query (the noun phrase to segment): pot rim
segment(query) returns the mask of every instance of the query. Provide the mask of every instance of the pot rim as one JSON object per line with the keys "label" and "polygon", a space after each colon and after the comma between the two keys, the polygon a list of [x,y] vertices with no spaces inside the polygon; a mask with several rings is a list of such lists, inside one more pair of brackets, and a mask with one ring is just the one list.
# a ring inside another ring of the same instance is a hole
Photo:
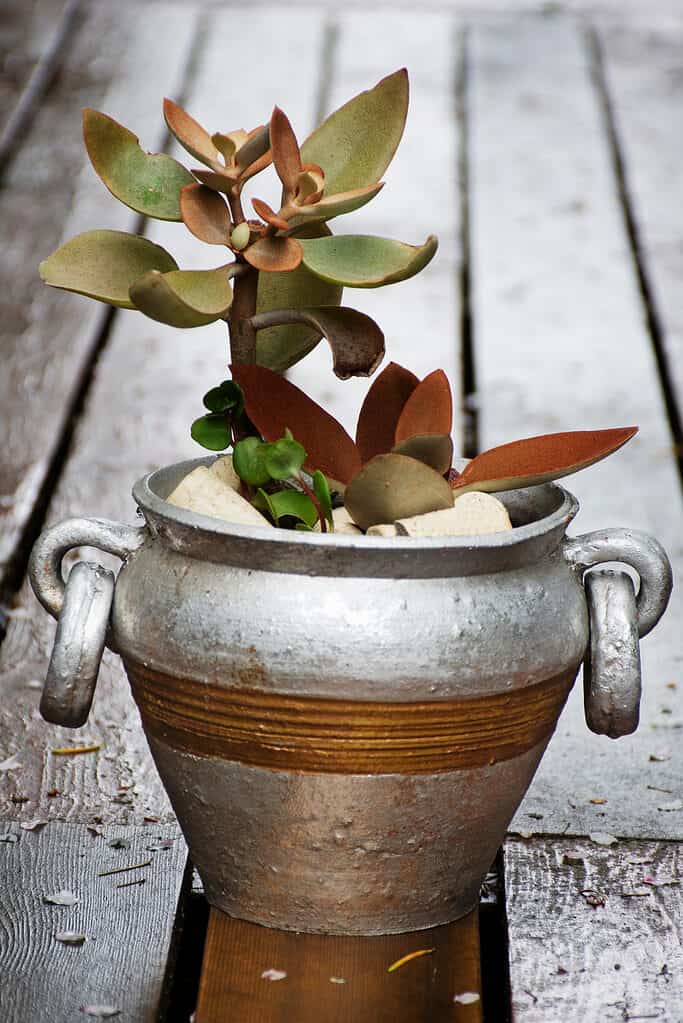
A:
{"label": "pot rim", "polygon": [[437,570],[437,559],[450,562],[450,570],[457,569],[457,574],[481,573],[531,562],[555,549],[561,541],[567,526],[577,513],[580,504],[571,493],[555,483],[498,493],[513,515],[532,514],[537,507],[548,511],[507,531],[483,535],[415,538],[316,533],[237,524],[203,515],[169,504],[159,493],[168,494],[187,473],[199,466],[212,464],[215,458],[210,456],[176,463],[147,474],[135,483],[133,496],[151,531],[170,547],[201,559],[246,564],[255,560],[263,567],[303,574],[388,575],[420,556],[432,564],[432,571],[423,566],[426,575],[450,574],[444,563]]}

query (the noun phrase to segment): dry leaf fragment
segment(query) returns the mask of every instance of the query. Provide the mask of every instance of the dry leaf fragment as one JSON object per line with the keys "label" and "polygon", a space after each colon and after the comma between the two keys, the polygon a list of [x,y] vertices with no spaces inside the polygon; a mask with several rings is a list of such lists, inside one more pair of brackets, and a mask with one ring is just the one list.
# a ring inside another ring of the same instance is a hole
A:
{"label": "dry leaf fragment", "polygon": [[608,803],[608,800],[604,798],[593,798],[589,800],[589,802],[594,805],[603,805]]}
{"label": "dry leaf fragment", "polygon": [[49,822],[45,820],[36,819],[36,820],[21,823],[20,826],[23,830],[30,831],[38,831],[45,827]]}
{"label": "dry leaf fragment", "polygon": [[261,978],[270,981],[279,981],[285,979],[288,974],[284,971],[270,968],[262,972]]}
{"label": "dry leaf fragment", "polygon": [[604,907],[606,904],[606,896],[597,890],[589,889],[585,889],[581,893],[587,904],[594,908]]}
{"label": "dry leaf fragment", "polygon": [[346,979],[341,977],[331,976],[329,979],[331,983],[341,985],[343,985],[347,983]]}
{"label": "dry leaf fragment", "polygon": [[665,762],[671,759],[671,753],[665,753],[659,754],[651,753],[649,756],[649,762]]}
{"label": "dry leaf fragment", "polygon": [[665,812],[673,812],[683,810],[683,800],[678,799],[667,802],[658,805],[657,810]]}
{"label": "dry leaf fragment", "polygon": [[386,969],[388,973],[394,972],[402,967],[407,963],[415,959],[423,957],[434,953],[435,948],[420,949],[406,955],[397,960]]}
{"label": "dry leaf fragment", "polygon": [[475,992],[463,992],[463,993],[455,995],[453,999],[454,1003],[459,1004],[473,1004],[480,1001],[480,995]]}
{"label": "dry leaf fragment", "polygon": [[50,750],[51,754],[67,756],[72,755],[77,755],[95,752],[101,749],[101,744],[92,744],[78,747],[61,747]]}
{"label": "dry leaf fragment", "polygon": [[41,898],[44,903],[65,906],[74,906],[79,902],[79,898],[72,892],[67,890],[62,890],[56,893],[45,895]]}
{"label": "dry leaf fragment", "polygon": [[62,943],[68,945],[80,947],[86,942],[86,935],[77,932],[69,931],[59,931],[55,936],[56,939]]}
{"label": "dry leaf fragment", "polygon": [[120,1014],[121,1010],[111,1005],[88,1005],[81,1007],[81,1011],[85,1014],[94,1017],[104,1019],[111,1018]]}

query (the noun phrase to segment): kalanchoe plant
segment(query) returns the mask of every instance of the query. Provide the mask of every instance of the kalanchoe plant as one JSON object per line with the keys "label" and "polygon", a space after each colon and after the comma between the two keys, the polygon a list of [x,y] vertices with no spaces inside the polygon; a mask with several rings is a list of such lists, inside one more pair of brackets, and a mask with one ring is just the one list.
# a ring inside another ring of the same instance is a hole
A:
{"label": "kalanchoe plant", "polygon": [[[403,134],[408,102],[407,72],[399,69],[337,110],[300,145],[285,113],[276,106],[267,125],[211,134],[171,99],[164,100],[164,116],[171,134],[201,167],[186,167],[166,154],[146,154],[130,131],[105,114],[87,108],[82,116],[85,142],[93,167],[113,195],[138,213],[163,220],[180,221],[202,242],[229,250],[230,260],[210,269],[180,269],[171,253],[143,237],[112,230],[91,230],[70,240],[40,265],[44,282],[118,306],[141,311],[152,319],[180,328],[198,327],[222,319],[228,326],[232,375],[204,396],[205,413],[192,424],[192,437],[210,451],[233,447],[233,467],[244,495],[277,526],[334,528],[331,489],[343,493],[347,511],[361,528],[451,507],[455,497],[469,490],[493,491],[531,485],[565,475],[608,455],[632,436],[634,429],[555,434],[511,443],[477,456],[460,474],[452,468],[452,398],[446,375],[439,369],[421,380],[393,362],[376,378],[361,408],[355,442],[334,418],[280,375],[311,351],[324,335],[331,346],[334,372],[340,379],[374,373],[384,356],[384,333],[370,317],[341,303],[343,287],[372,288],[405,280],[420,271],[433,257],[438,243],[433,235],[419,246],[357,233],[333,236],[327,222],[366,205],[382,188],[381,179]],[[279,204],[253,198],[254,218],[247,218],[241,201],[244,184],[272,164],[282,187]]]}
{"label": "kalanchoe plant", "polygon": [[[287,116],[276,106],[268,125],[211,134],[172,100],[164,100],[164,114],[168,128],[194,161],[205,165],[188,169],[167,154],[145,154],[133,133],[105,114],[87,108],[83,116],[84,141],[94,168],[115,198],[148,217],[181,222],[202,242],[229,249],[231,260],[208,270],[179,269],[172,255],[146,238],[115,231],[88,231],[70,240],[40,265],[44,282],[125,308],[138,309],[153,319],[181,328],[198,327],[223,318],[228,324],[232,362],[262,365],[281,373],[302,358],[325,336],[331,346],[336,376],[370,375],[383,359],[385,337],[370,317],[340,304],[343,287],[370,288],[405,280],[423,268],[434,255],[438,243],[432,235],[420,246],[362,234],[333,236],[326,222],[364,206],[382,189],[382,177],[403,134],[408,102],[408,75],[403,68],[338,109],[299,146]],[[243,185],[273,163],[281,185],[281,201],[273,207],[260,197],[251,202],[258,219],[247,219],[242,202]]]}

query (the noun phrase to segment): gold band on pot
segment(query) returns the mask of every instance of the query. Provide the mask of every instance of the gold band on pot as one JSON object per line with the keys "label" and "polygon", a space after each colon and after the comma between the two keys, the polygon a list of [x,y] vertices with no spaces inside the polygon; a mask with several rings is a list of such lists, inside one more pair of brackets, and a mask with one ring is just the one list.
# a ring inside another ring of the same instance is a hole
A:
{"label": "gold band on pot", "polygon": [[126,659],[125,665],[146,730],[174,748],[200,756],[211,756],[267,768],[343,774],[430,773],[472,768],[507,760],[526,752],[551,734],[574,679],[576,668],[541,682],[502,693],[467,699],[411,702],[382,702],[318,698],[246,689],[229,689],[163,674]]}

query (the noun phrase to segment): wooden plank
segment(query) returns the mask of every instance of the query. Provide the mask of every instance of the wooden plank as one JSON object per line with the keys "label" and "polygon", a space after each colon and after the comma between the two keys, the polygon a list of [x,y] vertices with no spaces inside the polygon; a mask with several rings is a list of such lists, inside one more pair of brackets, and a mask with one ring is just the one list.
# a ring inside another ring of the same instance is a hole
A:
{"label": "wooden plank", "polygon": [[51,35],[0,132],[0,175],[4,172],[5,166],[21,143],[41,100],[53,81],[76,27],[82,0],[68,0],[55,18],[55,22]]}
{"label": "wooden plank", "polygon": [[680,410],[683,406],[683,305],[680,292],[680,281],[683,274],[683,211],[681,207],[681,169],[676,140],[681,124],[681,105],[683,101],[683,84],[680,73],[680,56],[683,43],[683,27],[679,20],[663,29],[651,25],[647,31],[636,30],[627,23],[598,31],[609,95],[625,166],[626,183],[635,218],[642,257]]}
{"label": "wooden plank", "polygon": [[[0,772],[0,816],[25,819],[40,816],[70,820],[141,821],[146,814],[173,820],[149,753],[118,657],[105,655],[90,721],[81,730],[65,731],[43,723],[37,712],[39,692],[28,684],[44,677],[54,626],[24,586],[0,655],[0,680],[6,695],[0,714],[4,754],[21,753],[22,771],[13,779]],[[226,337],[224,324],[189,333],[166,327],[135,313],[117,313],[59,486],[49,509],[49,522],[75,514],[135,521],[135,508],[129,494],[133,481],[154,467],[204,453],[190,439],[189,426],[201,409],[201,395],[225,375]],[[298,48],[281,53],[249,91],[246,105],[232,116],[240,123],[260,124],[278,98],[288,103],[296,120],[316,100],[309,87],[315,77],[323,23],[305,12],[295,15],[261,11],[238,27],[229,14],[214,14],[209,21],[198,75],[186,100],[188,108],[207,124],[225,127],[225,97],[230,95],[233,75],[248,76],[250,65],[250,40],[273,31],[295,33]],[[202,266],[216,257],[178,225],[157,223],[149,235],[169,248],[183,266]],[[102,743],[102,750],[93,756],[54,758],[48,753],[51,747],[84,741]],[[161,121],[159,98],[165,91],[178,96],[177,86],[168,89],[157,83],[158,95],[145,93],[147,106],[133,113]],[[75,298],[81,315],[88,316],[95,305]],[[160,7],[150,8],[151,32],[157,24]],[[125,805],[118,800],[121,785],[131,786]],[[13,804],[19,783],[25,803]],[[185,8],[172,7],[173,16],[187,16]],[[282,82],[288,82],[289,94],[282,97]],[[224,60],[227,49],[235,55],[229,64]],[[125,120],[123,109],[111,112]]]}
{"label": "wooden plank", "polygon": [[[681,499],[655,366],[625,232],[600,105],[592,85],[584,35],[567,18],[508,18],[472,29],[470,97],[474,291],[473,305],[482,446],[554,430],[640,423],[641,434],[614,458],[567,481],[583,506],[571,532],[621,525],[643,529],[658,537],[681,567],[680,522]],[[577,685],[541,767],[514,824],[516,830],[549,834],[605,831],[632,837],[683,837],[683,812],[660,811],[661,787],[679,792],[683,779],[677,758],[658,763],[649,758],[671,750],[681,723],[677,695],[683,682],[676,622],[683,608],[677,592],[659,629],[643,642],[644,695],[640,731],[617,742],[590,734],[584,724],[581,688]]]}
{"label": "wooden plank", "polygon": [[520,979],[513,986],[513,1020],[534,1023],[589,1021],[657,1020],[667,1023],[679,1021],[683,995],[683,954],[681,950],[683,903],[680,881],[683,864],[680,844],[628,841],[608,849],[580,839],[508,841],[505,855],[509,902],[509,936],[512,976]]}
{"label": "wooden plank", "polygon": [[[459,191],[456,156],[455,99],[456,23],[452,15],[435,11],[399,14],[354,11],[339,17],[337,42],[330,68],[329,109],[335,109],[356,93],[375,84],[380,77],[406,65],[411,77],[411,100],[404,137],[386,175],[386,186],[378,197],[356,214],[338,220],[332,225],[336,233],[374,233],[420,244],[430,232],[440,235],[440,248],[432,263],[418,276],[402,284],[371,290],[346,289],[343,301],[375,318],[386,335],[387,359],[397,361],[422,376],[441,366],[455,385],[455,443],[460,445],[462,434],[459,401],[459,350],[456,325],[459,317],[458,271],[459,261]],[[322,403],[354,434],[357,414],[369,384],[364,378],[339,383],[331,374],[330,352],[324,343],[291,371],[291,379]]]}
{"label": "wooden plank", "polygon": [[[155,6],[123,20],[112,7],[97,4],[86,8],[82,29],[66,55],[58,83],[46,99],[6,177],[0,199],[0,215],[10,242],[0,253],[0,271],[4,284],[1,306],[0,344],[3,352],[3,373],[0,379],[0,403],[5,415],[5,441],[0,468],[0,584],[8,578],[21,547],[22,537],[49,472],[106,319],[106,308],[43,287],[38,283],[37,264],[64,239],[94,225],[134,231],[138,215],[112,200],[89,166],[82,142],[80,109],[85,105],[104,106],[110,115],[123,119],[152,149],[160,146],[165,136],[158,113],[157,96],[178,88],[193,37],[196,13],[192,7]],[[157,53],[151,73],[148,53],[155,48],[161,18],[168,31],[168,44]]]}
{"label": "wooden plank", "polygon": [[[377,1023],[439,1023],[481,1020],[478,912],[447,926],[405,934],[370,937],[351,937],[294,933],[260,927],[211,910],[195,1023],[227,1023],[238,1018],[241,1023],[284,1023],[291,1020],[304,1023],[322,1020],[333,1023],[367,1019]],[[388,974],[388,967],[403,956],[425,948],[433,951]],[[271,969],[286,974],[279,981],[262,976]]]}
{"label": "wooden plank", "polygon": [[53,0],[6,0],[0,13],[0,130],[3,130],[48,44],[61,9]]}
{"label": "wooden plank", "polygon": [[[185,866],[185,848],[177,828],[152,824],[136,828],[102,827],[98,835],[84,825],[52,822],[42,829],[27,831],[14,824],[0,827],[0,859],[2,863],[2,924],[0,928],[0,1017],[8,1023],[49,1019],[51,1023],[65,1023],[84,1018],[81,1007],[89,1005],[109,1005],[118,1009],[122,1020],[151,1023],[157,1019],[177,898]],[[79,901],[73,906],[46,904],[43,897],[63,891],[71,891]],[[66,945],[55,936],[65,930],[86,935],[82,946]],[[100,873],[143,863],[147,866],[104,876]]]}

